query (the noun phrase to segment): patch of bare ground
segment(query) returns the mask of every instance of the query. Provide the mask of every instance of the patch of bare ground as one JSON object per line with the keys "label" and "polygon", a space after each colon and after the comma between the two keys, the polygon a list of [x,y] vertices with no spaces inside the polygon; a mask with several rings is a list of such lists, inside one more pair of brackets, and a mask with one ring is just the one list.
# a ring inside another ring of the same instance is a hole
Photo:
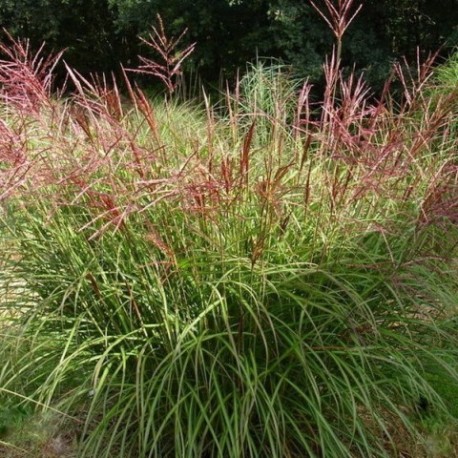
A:
{"label": "patch of bare ground", "polygon": [[[371,414],[363,409],[360,409],[360,415],[365,421],[367,426],[373,435],[377,437],[382,437],[385,445],[385,449],[389,456],[395,458],[445,458],[458,457],[458,422],[446,425],[438,422],[434,425],[426,425],[423,427],[418,427],[419,434],[413,436],[401,419],[393,414],[386,412],[383,419],[384,429],[378,425]],[[408,417],[415,418],[415,413],[413,409],[407,407],[403,409]],[[355,453],[354,458],[367,458]]]}
{"label": "patch of bare ground", "polygon": [[14,428],[0,440],[0,458],[78,458],[77,449],[77,431],[67,426],[63,426],[61,422],[37,414],[25,420],[22,424]]}

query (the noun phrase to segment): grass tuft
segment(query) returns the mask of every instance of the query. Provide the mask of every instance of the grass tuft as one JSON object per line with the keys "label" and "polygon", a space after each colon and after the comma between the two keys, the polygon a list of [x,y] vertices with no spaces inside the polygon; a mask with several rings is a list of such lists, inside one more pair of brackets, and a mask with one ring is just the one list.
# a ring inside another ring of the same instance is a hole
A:
{"label": "grass tuft", "polygon": [[[34,412],[52,413],[71,434],[56,433],[45,441],[46,447],[70,446],[78,457],[319,457],[420,455],[432,445],[423,437],[426,415],[450,420],[454,410],[435,379],[441,373],[452,390],[456,387],[457,222],[456,205],[456,91],[447,91],[421,73],[421,80],[398,105],[387,93],[376,103],[361,79],[341,75],[335,55],[325,67],[329,86],[322,103],[311,103],[311,88],[291,80],[285,67],[257,65],[219,105],[177,104],[148,99],[142,91],[129,82],[130,102],[122,100],[116,82],[88,81],[71,69],[67,69],[77,92],[68,99],[44,99],[43,108],[28,114],[19,102],[2,99],[0,128],[9,141],[0,144],[0,179],[2,184],[0,278],[2,331],[0,391],[0,433],[12,441],[7,429],[34,419]],[[42,103],[28,92],[17,96]],[[0,76],[10,66],[0,60]]]}

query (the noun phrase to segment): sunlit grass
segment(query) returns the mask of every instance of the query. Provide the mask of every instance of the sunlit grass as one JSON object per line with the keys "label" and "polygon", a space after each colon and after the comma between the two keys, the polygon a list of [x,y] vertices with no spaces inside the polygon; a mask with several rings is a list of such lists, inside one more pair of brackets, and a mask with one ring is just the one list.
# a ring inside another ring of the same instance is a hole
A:
{"label": "sunlit grass", "polygon": [[396,110],[390,98],[372,103],[362,82],[336,75],[334,93],[321,104],[313,104],[308,96],[310,88],[289,81],[286,69],[257,67],[241,81],[239,91],[218,104],[176,105],[171,101],[149,100],[139,91],[130,87],[131,102],[123,104],[116,89],[91,84],[69,70],[78,94],[65,101],[49,97],[41,104],[25,90],[23,105],[13,99],[5,107],[2,150],[2,241],[0,287],[8,286],[0,307],[11,318],[3,336],[0,394],[1,409],[50,410],[74,429],[80,457],[215,457],[394,456],[399,453],[398,430],[421,445],[420,405],[437,418],[448,418],[447,406],[427,372],[429,366],[441,367],[452,386],[456,381],[456,326],[452,326],[457,304],[456,247],[456,113],[452,109],[457,93],[441,94],[430,105],[422,91],[413,93]]}

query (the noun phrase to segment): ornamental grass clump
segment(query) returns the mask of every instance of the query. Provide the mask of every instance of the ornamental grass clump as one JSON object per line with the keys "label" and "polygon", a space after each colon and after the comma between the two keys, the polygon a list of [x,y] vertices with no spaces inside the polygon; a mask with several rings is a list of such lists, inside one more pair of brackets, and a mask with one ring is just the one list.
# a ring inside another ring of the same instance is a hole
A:
{"label": "ornamental grass clump", "polygon": [[[240,91],[227,97],[225,110],[196,104],[174,105],[173,100],[151,100],[127,79],[130,103],[122,102],[116,81],[89,81],[70,68],[67,72],[77,92],[70,98],[53,101],[53,109],[30,114],[7,101],[2,105],[1,128],[9,140],[0,142],[1,220],[2,362],[0,373],[0,405],[18,404],[60,415],[67,431],[72,424],[78,443],[77,457],[345,457],[392,456],[423,451],[417,420],[422,415],[447,416],[447,408],[426,377],[423,368],[435,362],[453,379],[456,338],[456,209],[456,136],[449,135],[456,123],[456,93],[439,94],[430,106],[422,89],[395,107],[388,90],[377,103],[360,78],[342,76],[334,56],[325,67],[329,86],[322,104],[311,103],[309,84],[298,87],[287,79],[284,70],[259,69],[241,81]],[[259,99],[261,84],[278,88],[278,82],[298,89],[281,88],[288,100]]]}

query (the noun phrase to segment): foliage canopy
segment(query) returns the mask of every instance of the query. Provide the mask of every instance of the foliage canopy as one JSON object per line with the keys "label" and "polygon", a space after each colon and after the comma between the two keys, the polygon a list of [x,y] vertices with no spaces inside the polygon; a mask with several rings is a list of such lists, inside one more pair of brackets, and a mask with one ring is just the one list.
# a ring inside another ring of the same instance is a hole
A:
{"label": "foliage canopy", "polygon": [[[51,48],[67,48],[66,61],[82,72],[116,70],[119,60],[126,65],[134,63],[139,52],[138,35],[145,36],[156,21],[157,13],[161,15],[172,33],[180,33],[186,26],[189,30],[188,40],[198,44],[192,63],[206,80],[215,81],[222,74],[232,78],[236,69],[257,56],[280,58],[293,65],[297,72],[316,80],[321,73],[322,58],[332,48],[332,39],[326,26],[308,1],[290,0],[211,0],[92,0],[0,0],[0,24],[14,35],[29,38],[37,45],[45,39]],[[349,29],[345,45],[344,63],[351,67],[355,61],[373,84],[383,80],[394,57],[415,55],[418,45],[424,52],[433,51],[445,43],[444,51],[458,42],[458,10],[455,0],[428,1],[424,0],[364,0],[362,12]]]}

